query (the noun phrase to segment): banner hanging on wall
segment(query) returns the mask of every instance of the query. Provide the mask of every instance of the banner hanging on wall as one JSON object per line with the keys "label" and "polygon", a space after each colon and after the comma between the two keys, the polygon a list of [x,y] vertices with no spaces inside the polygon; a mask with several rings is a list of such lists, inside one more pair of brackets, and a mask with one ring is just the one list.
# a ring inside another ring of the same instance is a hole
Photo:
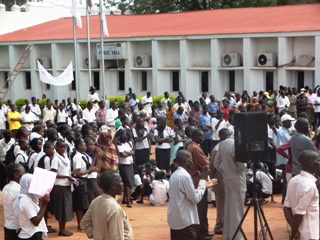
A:
{"label": "banner hanging on wall", "polygon": [[39,72],[40,77],[40,81],[44,82],[44,83],[56,86],[64,86],[69,84],[74,80],[72,64],[72,60],[66,69],[57,77],[52,76],[40,63],[41,62],[37,61]]}

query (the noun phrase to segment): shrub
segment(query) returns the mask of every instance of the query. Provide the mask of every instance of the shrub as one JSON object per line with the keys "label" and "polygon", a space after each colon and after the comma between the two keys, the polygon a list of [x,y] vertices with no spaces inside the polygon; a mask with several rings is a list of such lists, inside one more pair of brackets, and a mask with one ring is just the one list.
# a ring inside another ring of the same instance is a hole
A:
{"label": "shrub", "polygon": [[40,99],[38,102],[38,104],[41,110],[43,110],[45,106],[47,99],[46,98],[44,99]]}
{"label": "shrub", "polygon": [[85,109],[87,104],[87,100],[79,100],[79,103],[82,109]]}
{"label": "shrub", "polygon": [[26,98],[18,98],[15,102],[15,103],[17,107],[17,110],[19,113],[23,105],[25,105],[25,102]]}

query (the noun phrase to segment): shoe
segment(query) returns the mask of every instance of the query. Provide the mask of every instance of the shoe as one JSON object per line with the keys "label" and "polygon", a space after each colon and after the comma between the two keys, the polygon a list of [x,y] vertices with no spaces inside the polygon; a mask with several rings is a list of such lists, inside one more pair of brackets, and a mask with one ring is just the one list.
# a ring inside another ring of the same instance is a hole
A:
{"label": "shoe", "polygon": [[132,208],[132,204],[131,202],[128,204],[127,205],[128,208]]}
{"label": "shoe", "polygon": [[139,200],[135,202],[139,204],[144,204],[144,201],[143,200]]}
{"label": "shoe", "polygon": [[61,236],[69,237],[73,235],[73,233],[65,231],[66,232],[61,232],[63,233],[59,232],[58,235]]}
{"label": "shoe", "polygon": [[212,237],[216,234],[212,233],[208,232],[207,234],[206,232],[206,236]]}
{"label": "shoe", "polygon": [[222,235],[223,233],[223,231],[221,230],[215,230],[214,233],[218,235]]}
{"label": "shoe", "polygon": [[49,233],[55,233],[58,231],[50,226],[47,226],[48,232]]}

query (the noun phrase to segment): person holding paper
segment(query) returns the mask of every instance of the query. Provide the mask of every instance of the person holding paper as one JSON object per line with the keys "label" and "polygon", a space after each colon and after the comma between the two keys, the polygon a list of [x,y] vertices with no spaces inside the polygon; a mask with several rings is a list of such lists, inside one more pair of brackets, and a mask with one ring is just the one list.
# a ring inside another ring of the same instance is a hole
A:
{"label": "person holding paper", "polygon": [[71,187],[71,183],[75,180],[71,176],[71,171],[70,162],[69,158],[65,156],[66,145],[63,139],[58,139],[56,145],[56,153],[51,163],[51,171],[57,172],[57,175],[54,188],[53,187],[54,195],[55,217],[59,222],[59,231],[58,236],[70,236],[74,234],[65,230],[66,221],[67,223],[73,219],[72,196]]}
{"label": "person holding paper", "polygon": [[19,229],[19,224],[13,213],[14,211],[14,202],[20,192],[20,187],[19,182],[21,178],[25,172],[25,169],[19,164],[10,164],[7,169],[7,176],[9,183],[3,188],[2,195],[2,199],[4,215],[4,240],[18,240],[18,234],[17,229]]}
{"label": "person holding paper", "polygon": [[28,192],[31,182],[33,175],[31,174],[26,174],[21,177],[20,182],[21,190],[20,188],[20,193],[14,203],[14,213],[18,220],[19,225],[21,229],[18,235],[19,239],[40,240],[46,238],[47,234],[47,228],[43,217],[45,212],[46,207],[51,198],[46,194],[42,197],[40,207],[39,206],[39,196]]}

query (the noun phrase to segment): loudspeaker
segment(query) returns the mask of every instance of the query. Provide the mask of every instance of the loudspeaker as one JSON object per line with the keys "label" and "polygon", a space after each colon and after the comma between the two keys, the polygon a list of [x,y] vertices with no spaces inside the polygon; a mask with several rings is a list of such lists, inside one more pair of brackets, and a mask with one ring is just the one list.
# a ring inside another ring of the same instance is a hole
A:
{"label": "loudspeaker", "polygon": [[258,112],[248,113],[235,113],[234,126],[235,152],[235,159],[237,162],[241,162],[245,163],[249,161],[256,162],[260,160],[264,163],[268,158],[268,143],[267,114]]}

